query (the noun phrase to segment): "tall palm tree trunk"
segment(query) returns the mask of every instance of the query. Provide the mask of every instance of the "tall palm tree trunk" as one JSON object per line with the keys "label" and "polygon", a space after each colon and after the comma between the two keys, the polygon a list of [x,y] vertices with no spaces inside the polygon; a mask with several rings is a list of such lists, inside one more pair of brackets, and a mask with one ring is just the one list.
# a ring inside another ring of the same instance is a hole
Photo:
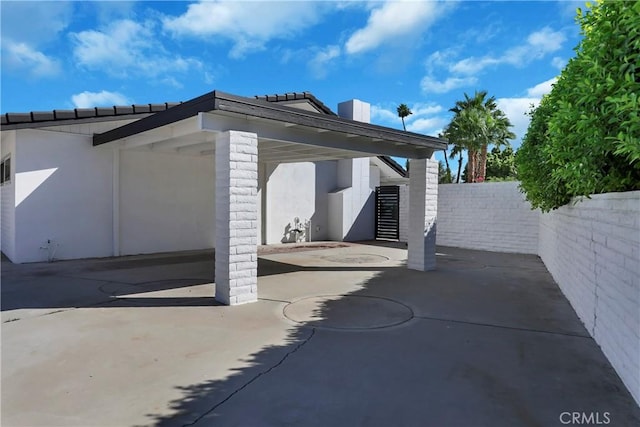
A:
{"label": "tall palm tree trunk", "polygon": [[481,178],[480,181],[484,181],[486,178],[486,171],[487,155],[487,151],[488,147],[487,144],[483,144],[480,155],[478,176]]}
{"label": "tall palm tree trunk", "polygon": [[462,155],[462,151],[460,151],[458,161],[458,168],[456,182],[458,185],[460,182],[461,173],[462,167],[463,158]]}
{"label": "tall palm tree trunk", "polygon": [[476,182],[475,180],[476,166],[476,154],[475,150],[469,149],[468,150],[467,175],[468,182],[471,183]]}

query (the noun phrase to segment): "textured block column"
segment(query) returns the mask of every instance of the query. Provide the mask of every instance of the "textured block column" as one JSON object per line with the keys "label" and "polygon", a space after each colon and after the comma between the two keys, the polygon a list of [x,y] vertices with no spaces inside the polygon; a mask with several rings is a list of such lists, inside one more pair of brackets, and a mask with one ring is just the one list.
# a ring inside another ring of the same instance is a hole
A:
{"label": "textured block column", "polygon": [[436,160],[420,159],[410,159],[409,214],[408,247],[408,268],[423,271],[433,270],[436,266],[436,226],[438,179],[438,164]]}
{"label": "textured block column", "polygon": [[216,216],[215,272],[216,300],[224,304],[232,305],[257,301],[257,234],[258,230],[257,219],[258,198],[257,193],[258,178],[257,161],[257,134],[234,131],[228,131],[217,135],[215,156],[216,174],[215,212]]}

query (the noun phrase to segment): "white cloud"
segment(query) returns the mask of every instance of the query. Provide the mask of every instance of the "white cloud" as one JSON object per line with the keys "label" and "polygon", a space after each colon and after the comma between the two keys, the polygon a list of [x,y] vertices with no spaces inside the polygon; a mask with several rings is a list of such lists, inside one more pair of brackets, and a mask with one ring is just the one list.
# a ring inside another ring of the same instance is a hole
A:
{"label": "white cloud", "polygon": [[478,58],[474,57],[470,57],[459,61],[454,64],[449,68],[451,72],[470,75],[475,74],[481,71],[485,68],[492,65],[498,64],[502,61],[500,59],[488,57]]}
{"label": "white cloud", "polygon": [[34,47],[38,47],[43,44],[47,44],[58,36],[71,22],[74,6],[73,2],[11,1],[2,1],[0,5],[1,11],[1,23],[0,28],[2,40],[8,39]]}
{"label": "white cloud", "polygon": [[193,58],[186,58],[167,52],[157,39],[153,23],[149,21],[141,23],[126,19],[113,22],[102,30],[89,30],[70,34],[74,47],[73,53],[78,65],[95,70],[103,70],[115,76],[125,77],[131,73],[153,78],[177,72],[186,72],[192,69],[201,69],[204,64]]}
{"label": "white cloud", "polygon": [[[437,114],[443,111],[443,107],[436,104],[418,103],[414,103],[408,106],[413,113],[404,119],[408,131],[432,135],[436,135],[448,121],[447,118]],[[385,106],[375,105],[371,105],[371,115],[373,122],[392,127],[401,128],[402,124],[401,120],[397,114],[396,108],[398,104],[387,103]]]}
{"label": "white cloud", "polygon": [[453,60],[458,54],[458,50],[453,48],[448,48],[448,49],[436,51],[429,55],[425,61],[425,65],[428,71],[431,72],[438,68],[448,68]]}
{"label": "white cloud", "polygon": [[397,113],[390,110],[377,105],[371,105],[371,118],[375,121],[380,122],[387,123],[399,120]]}
{"label": "white cloud", "polygon": [[551,65],[556,68],[560,70],[564,68],[567,63],[567,61],[560,57],[554,57],[551,62]]}
{"label": "white cloud", "polygon": [[340,56],[341,50],[339,46],[335,45],[330,45],[318,51],[314,56],[309,62],[308,65],[311,70],[312,74],[317,78],[323,78],[327,76],[328,68],[331,64],[331,62]]}
{"label": "white cloud", "polygon": [[435,104],[414,103],[411,108],[413,115],[417,116],[421,116],[434,114],[443,111],[443,107],[439,105]]}
{"label": "white cloud", "polygon": [[3,71],[7,70],[19,72],[37,78],[55,76],[61,72],[61,64],[58,59],[46,53],[46,49],[70,23],[74,7],[73,3],[59,2],[50,2],[4,1],[0,3],[1,16],[0,34]]}
{"label": "white cloud", "polygon": [[541,30],[530,34],[526,41],[528,45],[533,48],[535,54],[542,55],[559,50],[566,40],[566,36],[562,32],[554,31],[550,27],[546,27]]}
{"label": "white cloud", "polygon": [[189,5],[185,13],[176,17],[165,17],[163,21],[164,29],[172,33],[176,36],[192,36],[213,40],[223,38],[231,40],[234,44],[230,52],[231,57],[239,58],[251,51],[264,49],[264,45],[270,40],[276,38],[289,38],[316,23],[327,5],[313,2],[294,1],[284,2],[253,2],[249,5],[244,2],[201,1]]}
{"label": "white cloud", "polygon": [[354,32],[345,44],[345,51],[349,54],[360,53],[374,49],[386,42],[402,40],[406,36],[411,35],[412,39],[429,28],[450,6],[450,4],[436,2],[416,1],[388,1],[372,9],[366,26]]}
{"label": "white cloud", "polygon": [[516,140],[521,140],[527,129],[531,118],[525,114],[531,110],[532,106],[537,107],[539,103],[540,99],[531,97],[524,97],[522,98],[500,98],[496,100],[498,106],[507,116],[513,126],[511,129],[516,135]]}
{"label": "white cloud", "polygon": [[125,105],[130,105],[134,103],[131,100],[120,93],[103,90],[99,92],[94,92],[84,91],[84,92],[72,95],[71,99],[73,104],[77,108],[89,108],[102,106]]}
{"label": "white cloud", "polygon": [[443,81],[439,81],[430,76],[426,76],[421,80],[420,87],[424,93],[445,93],[457,88],[473,85],[477,83],[477,77],[448,77]]}
{"label": "white cloud", "polygon": [[413,121],[407,125],[407,130],[413,132],[427,134],[435,136],[442,130],[443,126],[447,124],[448,120],[443,117],[433,117],[431,118],[420,118]]}
{"label": "white cloud", "polygon": [[550,92],[553,84],[557,81],[557,76],[538,84],[531,88],[527,89],[527,96],[532,97],[540,98],[544,95]]}
{"label": "white cloud", "polygon": [[568,18],[576,18],[576,12],[577,8],[581,8],[584,12],[587,8],[584,0],[557,0],[558,7],[563,17]]}
{"label": "white cloud", "polygon": [[3,67],[12,70],[27,73],[34,77],[50,77],[59,74],[61,69],[60,64],[57,59],[50,57],[39,51],[24,43],[15,43],[9,40],[2,40],[2,61]]}
{"label": "white cloud", "polygon": [[558,78],[554,78],[547,80],[527,89],[527,97],[500,98],[496,101],[499,108],[507,115],[513,126],[512,130],[517,136],[516,140],[519,142],[526,133],[530,122],[530,118],[527,114],[532,108],[536,108],[539,104],[542,96],[550,92],[553,84]]}
{"label": "white cloud", "polygon": [[508,64],[519,67],[523,66],[535,60],[540,59],[547,55],[560,49],[566,40],[566,36],[561,31],[553,31],[550,27],[546,27],[541,30],[531,33],[524,44],[510,48],[502,55],[497,57],[489,55],[482,57],[468,57],[453,64],[448,68],[451,72],[469,75],[476,74],[486,68],[491,66],[503,64]]}

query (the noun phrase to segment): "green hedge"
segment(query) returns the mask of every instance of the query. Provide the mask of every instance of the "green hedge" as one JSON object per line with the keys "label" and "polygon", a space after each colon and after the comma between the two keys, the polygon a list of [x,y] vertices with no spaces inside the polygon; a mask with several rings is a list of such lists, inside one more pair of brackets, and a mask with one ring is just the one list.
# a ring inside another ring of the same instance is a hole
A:
{"label": "green hedge", "polygon": [[608,192],[638,190],[640,186],[640,2],[605,1],[593,6],[587,13],[578,12],[577,22],[581,25],[583,38],[576,49],[576,56],[570,60],[549,94],[543,98],[539,107],[533,112],[530,125],[515,158],[522,189],[533,207],[548,211],[568,203],[572,197]]}

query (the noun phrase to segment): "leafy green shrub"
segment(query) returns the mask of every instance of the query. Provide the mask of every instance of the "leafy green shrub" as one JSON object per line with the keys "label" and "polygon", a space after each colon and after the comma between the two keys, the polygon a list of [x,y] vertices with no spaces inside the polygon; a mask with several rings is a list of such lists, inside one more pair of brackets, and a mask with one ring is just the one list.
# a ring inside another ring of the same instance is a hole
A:
{"label": "leafy green shrub", "polygon": [[513,181],[517,179],[517,173],[515,165],[515,153],[509,144],[502,150],[496,146],[487,154],[486,181],[490,181],[494,182],[499,181]]}
{"label": "leafy green shrub", "polygon": [[531,123],[515,159],[522,188],[533,207],[548,211],[568,203],[572,197],[606,192],[640,190],[640,2],[605,1],[597,4],[587,13],[578,12],[577,21],[581,24],[583,39],[576,49],[576,57],[569,61],[549,95],[544,97],[540,105],[532,114]]}

